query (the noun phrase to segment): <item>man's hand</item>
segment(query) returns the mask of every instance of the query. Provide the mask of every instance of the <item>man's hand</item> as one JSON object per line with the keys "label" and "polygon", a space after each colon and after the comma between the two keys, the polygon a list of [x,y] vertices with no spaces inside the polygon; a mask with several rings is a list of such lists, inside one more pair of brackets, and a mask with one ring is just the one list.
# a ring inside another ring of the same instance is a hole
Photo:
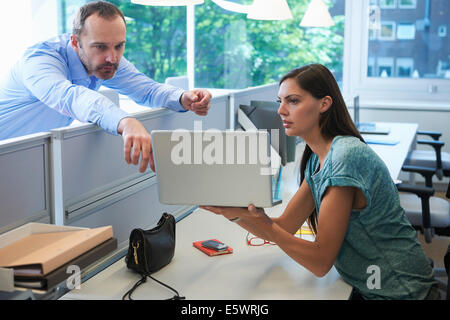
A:
{"label": "man's hand", "polygon": [[[142,124],[134,118],[128,117],[120,120],[118,127],[118,133],[122,135],[124,142],[124,152],[125,160],[128,164],[132,163],[136,166],[139,162],[139,159],[141,159],[139,170],[142,173],[146,171],[148,163],[152,171],[155,171],[154,160],[152,152],[152,143],[150,135]],[[142,152],[142,158],[140,157]]]}
{"label": "man's hand", "polygon": [[189,110],[200,116],[206,116],[210,107],[210,101],[212,96],[207,90],[203,89],[197,89],[195,90],[187,91],[183,93],[180,99],[180,102],[184,109]]}

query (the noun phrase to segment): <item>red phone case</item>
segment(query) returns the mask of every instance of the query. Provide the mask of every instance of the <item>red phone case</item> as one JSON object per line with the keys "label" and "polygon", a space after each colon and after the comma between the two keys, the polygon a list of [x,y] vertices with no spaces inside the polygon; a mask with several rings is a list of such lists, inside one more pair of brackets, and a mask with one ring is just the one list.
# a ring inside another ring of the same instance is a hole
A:
{"label": "red phone case", "polygon": [[[220,251],[208,248],[202,246],[202,242],[207,240],[203,240],[199,241],[193,242],[193,246],[195,247],[206,254],[210,256],[214,256],[226,254],[229,254],[233,252],[233,250],[229,245],[227,249]],[[210,239],[208,240],[213,240],[218,242],[220,243],[224,243],[216,239]]]}

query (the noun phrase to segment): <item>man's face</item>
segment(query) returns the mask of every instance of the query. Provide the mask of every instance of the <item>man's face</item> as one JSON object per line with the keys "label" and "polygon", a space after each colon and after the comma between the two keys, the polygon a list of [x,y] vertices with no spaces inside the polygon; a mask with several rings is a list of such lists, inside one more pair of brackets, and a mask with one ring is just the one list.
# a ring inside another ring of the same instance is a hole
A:
{"label": "man's face", "polygon": [[126,27],[122,18],[118,16],[110,20],[100,17],[95,13],[86,19],[83,31],[79,37],[72,35],[71,40],[72,46],[79,56],[89,75],[93,75],[101,79],[107,80],[114,76],[117,69],[125,48],[126,36]]}

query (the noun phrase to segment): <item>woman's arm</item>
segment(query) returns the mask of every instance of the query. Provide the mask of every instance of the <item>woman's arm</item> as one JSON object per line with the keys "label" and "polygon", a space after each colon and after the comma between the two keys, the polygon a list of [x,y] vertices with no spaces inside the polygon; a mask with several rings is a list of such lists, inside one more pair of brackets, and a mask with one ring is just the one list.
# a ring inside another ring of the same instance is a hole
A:
{"label": "woman's arm", "polygon": [[314,242],[304,240],[294,237],[283,230],[275,224],[269,227],[271,230],[267,232],[270,236],[269,240],[274,242],[285,252],[292,258],[319,277],[326,275],[333,265],[344,240],[347,229],[355,194],[355,188],[351,187],[329,187],[326,192],[322,200],[320,211],[318,217],[318,231]]}
{"label": "woman's arm", "polygon": [[206,206],[201,208],[220,214],[229,219],[239,217],[240,219],[237,223],[243,228],[256,236],[263,238],[267,240],[258,227],[256,221],[261,220],[260,223],[275,223],[290,234],[295,234],[312,212],[315,206],[311,191],[305,180],[290,201],[282,215],[276,218],[270,218],[265,214],[264,209],[256,208],[252,205],[247,208],[229,207],[210,207]]}
{"label": "woman's arm", "polygon": [[[293,210],[296,206],[292,205],[290,210],[286,210],[280,218],[280,224],[276,223],[265,214],[263,209],[258,209],[251,205],[247,208],[203,207],[203,208],[224,216],[229,219],[239,216],[241,219],[238,224],[253,234],[266,240],[273,241],[287,254],[293,259],[319,277],[325,276],[332,267],[343,242],[346,232],[355,194],[355,188],[351,187],[329,187],[326,192],[322,200],[319,214],[318,227],[318,231],[314,242],[301,239],[294,236],[291,231],[295,229],[294,233],[302,223],[293,221],[294,217],[304,218]],[[288,227],[287,222],[292,222],[295,227]],[[296,194],[298,200],[302,197]]]}

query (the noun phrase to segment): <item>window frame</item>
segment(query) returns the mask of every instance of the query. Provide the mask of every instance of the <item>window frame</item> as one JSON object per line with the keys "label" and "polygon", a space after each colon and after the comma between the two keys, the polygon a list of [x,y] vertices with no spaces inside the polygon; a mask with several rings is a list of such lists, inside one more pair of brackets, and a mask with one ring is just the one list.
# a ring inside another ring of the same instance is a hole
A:
{"label": "window frame", "polygon": [[358,94],[361,100],[374,106],[386,107],[390,105],[395,106],[400,104],[425,106],[429,107],[431,102],[436,107],[450,108],[450,79],[444,79],[422,78],[417,79],[413,78],[387,78],[367,77],[368,65],[368,55],[369,43],[368,20],[369,0],[354,1],[350,0],[346,0],[346,6],[345,10],[346,14],[344,42],[343,91],[344,98],[348,101],[352,101],[353,97]]}

